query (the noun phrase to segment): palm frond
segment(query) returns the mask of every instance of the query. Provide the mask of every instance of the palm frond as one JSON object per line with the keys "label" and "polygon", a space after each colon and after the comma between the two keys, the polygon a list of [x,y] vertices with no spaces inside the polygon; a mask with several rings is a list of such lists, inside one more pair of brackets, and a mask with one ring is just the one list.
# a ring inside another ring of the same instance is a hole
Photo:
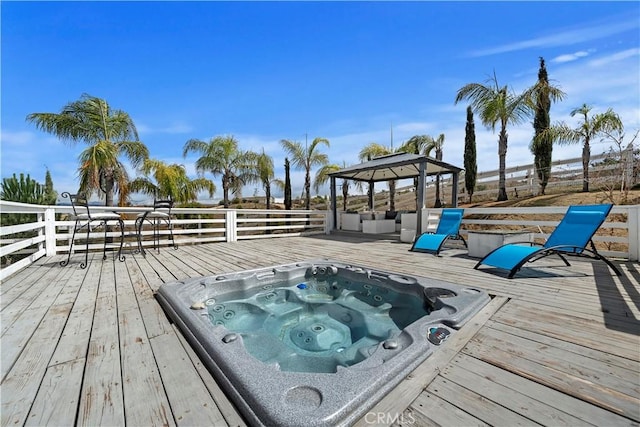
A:
{"label": "palm frond", "polygon": [[367,161],[372,159],[378,157],[386,155],[393,153],[390,148],[375,142],[371,142],[373,143],[368,144],[360,150],[359,155],[359,160],[363,161]]}
{"label": "palm frond", "polygon": [[285,152],[289,154],[291,162],[295,168],[300,169],[304,169],[306,166],[306,155],[304,147],[303,148],[300,142],[283,139],[280,143]]}

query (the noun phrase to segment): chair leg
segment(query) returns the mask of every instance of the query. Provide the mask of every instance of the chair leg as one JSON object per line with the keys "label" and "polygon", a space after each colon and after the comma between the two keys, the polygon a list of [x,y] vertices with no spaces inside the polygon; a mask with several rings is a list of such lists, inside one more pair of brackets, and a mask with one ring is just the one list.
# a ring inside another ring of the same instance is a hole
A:
{"label": "chair leg", "polygon": [[157,224],[157,253],[160,253],[161,232],[161,230],[162,222],[160,218],[156,220]]}
{"label": "chair leg", "polygon": [[169,238],[174,249],[178,249],[172,230],[173,228],[170,221],[165,221],[160,218],[147,218],[144,216],[136,220],[136,226],[138,246],[138,251],[146,257],[146,252],[142,244],[142,232],[145,220],[152,226],[152,247],[160,254],[161,233],[161,229],[163,221],[166,222],[169,232]]}
{"label": "chair leg", "polygon": [[88,250],[89,242],[89,236],[91,229],[91,225],[90,220],[87,224],[86,246],[85,255],[85,259],[84,263],[81,263],[80,267],[83,269],[87,267],[88,263],[88,258],[89,248]]}
{"label": "chair leg", "polygon": [[124,255],[122,255],[122,249],[124,241],[124,221],[120,218],[118,221],[120,228],[121,234],[119,247],[117,257],[119,261],[123,262],[125,259]]}
{"label": "chair leg", "polygon": [[615,272],[617,276],[621,276],[622,274],[620,270],[609,260],[598,252],[593,241],[594,240],[590,240],[591,251],[597,259],[599,259],[603,261]]}
{"label": "chair leg", "polygon": [[[122,219],[117,220],[121,235],[120,238],[120,242],[117,254],[117,259],[122,262],[126,259],[122,254],[122,249],[124,241],[124,223]],[[109,228],[109,219],[101,222],[105,229],[104,233],[103,256],[103,261],[107,259],[106,251],[107,245],[107,235]]]}
{"label": "chair leg", "polygon": [[172,230],[173,228],[173,226],[171,222],[169,221],[167,222],[170,235],[170,238],[173,248],[177,250],[178,248],[177,244],[175,242]]}
{"label": "chair leg", "polygon": [[558,252],[556,252],[556,256],[557,254],[564,262],[566,266],[570,266],[570,264],[566,258],[566,257],[561,254]]}
{"label": "chair leg", "polygon": [[159,228],[161,223],[160,224],[160,220],[156,218],[157,219],[154,219],[153,227],[154,233],[154,248],[156,249],[157,253],[160,253],[160,232]]}
{"label": "chair leg", "polygon": [[69,264],[70,258],[73,248],[76,233],[77,229],[77,220],[74,225],[73,234],[72,232],[72,237],[69,249],[68,254],[67,260],[64,260],[59,263],[63,267]]}
{"label": "chair leg", "polygon": [[137,237],[138,247],[138,251],[144,256],[142,257],[146,257],[146,252],[143,247],[142,242],[142,237],[141,235],[144,222],[144,218],[140,217],[142,218],[137,218],[136,221],[135,225]]}
{"label": "chair leg", "polygon": [[615,273],[618,276],[622,276],[622,274],[620,270],[608,259],[604,257],[598,253],[597,256],[600,260],[604,261]]}
{"label": "chair leg", "polygon": [[103,255],[103,261],[107,259],[106,253],[107,239],[108,223],[107,221],[103,221],[102,223],[104,227],[105,231],[104,232],[104,236]]}

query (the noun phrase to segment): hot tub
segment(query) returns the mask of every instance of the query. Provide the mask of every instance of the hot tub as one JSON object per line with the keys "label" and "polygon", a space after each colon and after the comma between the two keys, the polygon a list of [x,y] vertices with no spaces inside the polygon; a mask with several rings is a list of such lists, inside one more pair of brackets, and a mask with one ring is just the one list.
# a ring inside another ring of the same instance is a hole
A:
{"label": "hot tub", "polygon": [[297,263],[186,280],[161,286],[156,297],[250,424],[273,426],[332,426],[352,424],[431,354],[443,342],[489,301],[489,296],[481,290],[426,278],[386,272],[330,260],[314,260]]}

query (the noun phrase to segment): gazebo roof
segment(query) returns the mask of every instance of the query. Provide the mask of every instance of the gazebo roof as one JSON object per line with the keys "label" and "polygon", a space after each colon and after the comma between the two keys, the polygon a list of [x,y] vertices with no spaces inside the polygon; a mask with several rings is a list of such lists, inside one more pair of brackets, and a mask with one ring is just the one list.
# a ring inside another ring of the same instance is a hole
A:
{"label": "gazebo roof", "polygon": [[348,179],[371,182],[418,177],[421,163],[426,163],[426,175],[458,173],[464,169],[462,169],[447,163],[422,155],[407,153],[399,153],[378,157],[358,165],[351,166],[329,174],[331,177]]}

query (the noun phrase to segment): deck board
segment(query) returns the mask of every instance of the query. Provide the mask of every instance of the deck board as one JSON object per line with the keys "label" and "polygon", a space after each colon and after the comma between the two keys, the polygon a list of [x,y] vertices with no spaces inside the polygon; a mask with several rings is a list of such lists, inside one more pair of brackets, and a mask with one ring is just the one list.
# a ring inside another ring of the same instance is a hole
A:
{"label": "deck board", "polygon": [[196,353],[181,333],[178,332],[177,335],[184,349],[211,395],[215,401],[217,406],[226,422],[229,426],[235,426],[239,427],[246,426],[246,424],[236,409],[226,396],[211,374],[204,365]]}
{"label": "deck board", "polygon": [[73,273],[68,285],[72,287],[80,286],[70,314],[54,353],[49,364],[50,366],[79,359],[85,359],[87,355],[87,351],[91,334],[92,321],[95,310],[98,286],[83,282],[88,277],[100,274],[101,267],[101,263],[90,263],[86,270],[75,268],[69,268]]}
{"label": "deck board", "polygon": [[571,268],[550,257],[526,268],[513,280],[491,269],[473,270],[476,261],[462,249],[446,249],[438,256],[407,251],[411,246],[390,238],[338,233],[327,236],[262,239],[162,248],[159,253],[149,248],[146,257],[127,250],[125,263],[92,254],[87,270],[78,268],[84,254],[74,254],[68,267],[57,265],[65,256],[46,257],[3,281],[0,287],[2,342],[1,425],[183,425],[244,426],[241,415],[154,298],[154,292],[164,283],[201,276],[320,258],[327,258],[405,274],[418,275],[484,289],[494,296],[492,308],[471,321],[367,413],[357,425],[632,425],[640,423],[640,275],[637,263],[616,262],[624,275],[614,276],[603,262],[573,259]]}
{"label": "deck board", "polygon": [[604,348],[607,352],[639,362],[640,356],[638,349],[638,337],[628,333],[605,327],[596,316],[577,316],[575,312],[559,312],[555,310],[547,310],[541,306],[533,307],[525,303],[513,302],[496,316],[494,320],[527,330],[554,337],[582,345],[589,348]]}
{"label": "deck board", "polygon": [[[537,331],[529,331],[525,329],[512,326],[500,322],[496,320],[491,320],[487,322],[487,326],[493,329],[506,332],[512,335],[524,338],[532,342],[543,344],[548,347],[552,347],[565,350],[574,354],[595,359],[604,364],[623,368],[637,374],[640,374],[640,365],[637,361],[612,354],[607,349],[603,350],[592,349],[576,343],[567,341],[541,334]],[[566,356],[571,358],[571,355]]]}
{"label": "deck board", "polygon": [[[29,300],[25,305],[16,302],[9,307],[7,311],[7,316],[2,317],[3,330],[2,338],[0,378],[4,378],[17,360],[33,335],[41,325],[52,303],[61,291],[63,286],[60,282],[53,281],[47,283],[34,298]],[[46,327],[45,323],[42,327]]]}
{"label": "deck board", "polygon": [[11,367],[1,384],[2,389],[0,418],[2,426],[17,425],[24,424],[32,404],[35,399],[47,369],[47,365],[51,357],[72,308],[71,303],[63,306],[54,305],[47,312],[42,327],[35,330],[16,361]]}
{"label": "deck board", "polygon": [[[442,372],[442,376],[445,380],[465,388],[494,402],[499,402],[508,409],[528,418],[533,422],[543,425],[558,425],[571,426],[584,423],[584,421],[565,412],[561,409],[555,407],[553,402],[537,400],[516,391],[508,385],[498,383],[487,378],[493,366],[488,364],[476,365],[474,370],[465,369],[464,364],[453,363]],[[511,395],[510,399],[506,400],[501,397],[505,395]]]}
{"label": "deck board", "polygon": [[154,337],[150,340],[158,365],[175,420],[178,426],[219,426],[226,425],[224,418],[210,393],[199,376],[188,355],[184,349],[175,333],[168,333]]}
{"label": "deck board", "polygon": [[[624,418],[614,416],[606,410],[574,397],[532,381],[463,353],[461,353],[454,360],[452,366],[458,366],[462,369],[475,374],[481,373],[482,378],[476,380],[481,381],[490,381],[509,389],[504,392],[510,394],[517,393],[528,397],[533,400],[547,405],[544,410],[556,413],[557,421],[549,420],[550,425],[560,424],[562,420],[568,421],[570,425],[594,425],[598,426],[611,425],[623,425],[629,421]],[[449,371],[445,371],[446,376]]]}
{"label": "deck board", "polygon": [[99,276],[97,297],[87,355],[77,423],[81,425],[124,425],[125,419],[125,412],[122,382],[121,357],[117,313],[117,301],[114,268],[114,263],[108,261],[103,263]]}
{"label": "deck board", "polygon": [[[637,394],[629,395],[629,386],[624,380],[616,384],[616,379],[609,376],[604,372],[594,372],[585,367],[581,369],[581,364],[594,366],[594,363],[585,363],[584,358],[573,354],[570,361],[547,357],[552,351],[541,346],[528,345],[527,340],[519,340],[512,336],[508,337],[500,336],[497,332],[488,329],[478,333],[467,345],[463,350],[465,353],[506,370],[547,385],[566,394],[586,400],[610,411],[637,420],[640,403]],[[606,370],[606,365],[601,367]]]}
{"label": "deck board", "polygon": [[85,363],[85,359],[75,359],[48,367],[41,385],[25,421],[26,426],[42,426],[46,425],[57,426],[63,426],[74,425],[76,414],[71,408],[77,408],[80,397],[80,393]]}
{"label": "deck board", "polygon": [[[508,408],[502,401],[496,402],[474,391],[448,380],[442,376],[438,375],[431,383],[427,389],[428,392],[435,394],[451,404],[463,409],[468,413],[481,421],[490,425],[517,426],[522,426],[539,425],[524,415],[525,410],[514,411]],[[509,401],[514,397],[511,394]]]}
{"label": "deck board", "polygon": [[[171,410],[149,341],[147,337],[141,312],[132,285],[131,279],[126,268],[116,268],[116,288],[118,303],[118,322],[120,341],[123,390],[126,422],[130,425],[175,425],[171,416]],[[139,398],[144,395],[144,399]]]}
{"label": "deck board", "polygon": [[480,427],[489,425],[460,408],[433,394],[424,392],[414,401],[410,408],[405,411],[394,426],[407,426],[411,425],[426,426],[475,426]]}
{"label": "deck board", "polygon": [[[21,322],[33,323],[39,319],[51,302],[63,288],[65,283],[65,278],[69,276],[70,272],[55,268],[48,268],[44,275],[40,276],[23,292],[19,298],[14,295],[7,295],[6,300],[6,306],[4,306],[5,300],[4,294],[2,297],[3,306],[0,312],[1,325],[0,329],[3,337],[10,329],[14,329],[14,323]],[[28,326],[17,326],[20,331],[28,331]],[[21,288],[21,286],[17,286],[12,289]],[[32,316],[27,316],[28,313],[32,313]]]}
{"label": "deck board", "polygon": [[126,262],[129,275],[131,279],[131,282],[140,310],[148,339],[169,332],[172,330],[171,325],[163,310],[156,301],[154,297],[154,290],[158,288],[161,282],[160,279],[145,261],[144,259],[133,259],[129,258]]}

